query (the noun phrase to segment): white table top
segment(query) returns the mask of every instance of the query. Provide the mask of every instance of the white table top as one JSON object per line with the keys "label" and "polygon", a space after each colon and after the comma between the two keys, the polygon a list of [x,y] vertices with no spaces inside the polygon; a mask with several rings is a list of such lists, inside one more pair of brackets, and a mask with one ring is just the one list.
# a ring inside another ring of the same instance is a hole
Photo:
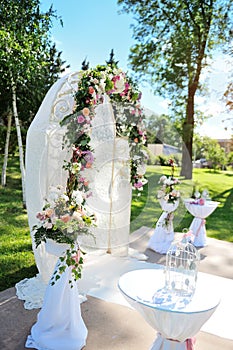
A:
{"label": "white table top", "polygon": [[219,304],[220,300],[219,295],[216,293],[214,288],[202,275],[198,274],[198,278],[195,292],[192,299],[183,297],[175,297],[168,294],[164,300],[155,299],[153,303],[153,297],[156,292],[161,290],[164,286],[165,279],[164,272],[164,268],[160,269],[147,269],[130,271],[120,277],[118,285],[120,290],[124,294],[134,302],[141,304],[154,309],[176,313],[200,313],[205,312],[214,308]]}
{"label": "white table top", "polygon": [[[203,206],[201,205],[197,203],[196,204],[196,200],[192,198],[187,198],[183,200],[183,201],[186,205],[187,203],[192,205]],[[205,200],[204,206],[209,206],[207,207],[215,206],[215,207],[221,202],[209,200]]]}
{"label": "white table top", "polygon": [[216,209],[219,204],[219,202],[206,200],[204,204],[202,205],[195,203],[195,200],[191,198],[187,199],[184,199],[184,204],[186,208],[192,215],[196,217],[205,218],[211,214]]}

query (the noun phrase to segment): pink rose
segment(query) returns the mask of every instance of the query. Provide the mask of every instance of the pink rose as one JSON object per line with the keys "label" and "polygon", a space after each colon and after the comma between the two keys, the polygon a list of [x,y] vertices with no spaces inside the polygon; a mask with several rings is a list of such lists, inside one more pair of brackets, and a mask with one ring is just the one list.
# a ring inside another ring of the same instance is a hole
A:
{"label": "pink rose", "polygon": [[77,250],[77,254],[72,256],[72,257],[78,265],[81,255],[81,253],[79,249]]}
{"label": "pink rose", "polygon": [[77,118],[77,122],[80,124],[84,122],[85,120],[85,118],[81,115],[80,114]]}
{"label": "pink rose", "polygon": [[93,87],[91,86],[90,85],[89,89],[88,89],[90,94],[93,94],[95,91]]}
{"label": "pink rose", "polygon": [[63,221],[65,223],[69,222],[71,218],[69,214],[66,214],[60,217],[61,221]]}
{"label": "pink rose", "polygon": [[50,222],[45,222],[43,226],[45,229],[51,229],[53,226],[54,225]]}
{"label": "pink rose", "polygon": [[37,217],[40,221],[44,221],[45,219],[45,215],[39,212],[38,214],[37,212],[36,219]]}
{"label": "pink rose", "polygon": [[138,182],[134,184],[134,187],[137,188],[141,188],[143,186],[142,182]]}
{"label": "pink rose", "polygon": [[201,197],[198,201],[199,206],[200,205],[204,205],[205,204],[205,200],[202,198]]}

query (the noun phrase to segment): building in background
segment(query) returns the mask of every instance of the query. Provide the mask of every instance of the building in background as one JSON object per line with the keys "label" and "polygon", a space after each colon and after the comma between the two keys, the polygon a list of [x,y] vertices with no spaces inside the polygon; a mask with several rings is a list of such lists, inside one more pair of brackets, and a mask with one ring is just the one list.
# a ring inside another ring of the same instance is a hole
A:
{"label": "building in background", "polygon": [[181,153],[181,150],[177,147],[171,145],[160,143],[162,144],[148,144],[148,148],[151,153],[156,156],[163,155],[172,155]]}
{"label": "building in background", "polygon": [[224,148],[226,154],[230,154],[228,153],[233,152],[233,139],[217,139],[218,144],[219,142],[220,147]]}

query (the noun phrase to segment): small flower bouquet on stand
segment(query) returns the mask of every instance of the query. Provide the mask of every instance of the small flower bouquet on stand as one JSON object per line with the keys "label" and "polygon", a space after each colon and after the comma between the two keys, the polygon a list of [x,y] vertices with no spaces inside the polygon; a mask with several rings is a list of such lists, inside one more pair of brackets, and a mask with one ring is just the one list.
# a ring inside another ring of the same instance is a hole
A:
{"label": "small flower bouquet on stand", "polygon": [[66,190],[61,186],[51,187],[49,193],[46,203],[42,211],[37,214],[37,218],[39,219],[39,224],[34,226],[35,232],[35,239],[36,247],[43,242],[45,242],[47,251],[59,257],[60,262],[51,279],[52,286],[60,277],[67,267],[71,266],[74,280],[81,278],[81,272],[83,261],[82,255],[85,253],[81,251],[78,241],[78,237],[84,234],[89,234],[89,228],[95,225],[95,216],[85,204],[82,191],[77,190],[73,191],[69,197]]}
{"label": "small flower bouquet on stand", "polygon": [[180,181],[174,177],[175,163],[171,158],[168,163],[172,168],[170,178],[164,175],[159,179],[159,184],[163,184],[157,193],[157,197],[162,208],[163,212],[158,221],[155,228],[154,233],[151,237],[148,243],[148,248],[162,254],[166,254],[174,238],[173,221],[175,210],[179,207],[180,192],[174,187],[180,184]]}

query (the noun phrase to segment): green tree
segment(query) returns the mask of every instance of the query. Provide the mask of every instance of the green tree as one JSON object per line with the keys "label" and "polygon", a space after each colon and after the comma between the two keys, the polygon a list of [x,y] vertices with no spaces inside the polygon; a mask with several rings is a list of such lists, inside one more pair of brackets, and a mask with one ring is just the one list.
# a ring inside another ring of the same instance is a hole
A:
{"label": "green tree", "polygon": [[51,86],[56,82],[65,69],[70,67],[66,63],[61,57],[62,52],[58,52],[54,43],[48,43],[48,44],[44,51],[40,54],[42,55],[41,60],[43,64],[40,69],[34,71],[34,74],[28,79],[26,84],[19,86],[18,93],[18,103],[19,117],[25,129],[27,129],[31,123],[35,115],[38,110],[45,95],[48,91]]}
{"label": "green tree", "polygon": [[203,145],[203,137],[202,137],[198,134],[195,133],[193,137],[193,158],[192,158],[194,161],[201,158],[204,158],[204,153],[203,155],[204,150]]}
{"label": "green tree", "polygon": [[233,168],[233,152],[230,152],[227,157],[227,164],[232,166]]}
{"label": "green tree", "polygon": [[133,14],[135,21],[133,28],[133,36],[137,43],[131,48],[130,63],[134,71],[139,75],[140,79],[149,80],[155,88],[155,92],[165,97],[169,97],[172,102],[171,107],[171,115],[182,122],[182,135],[183,141],[181,174],[188,179],[192,179],[192,153],[194,126],[197,115],[195,108],[195,97],[201,90],[200,76],[203,68],[207,65],[207,58],[215,46],[228,42],[233,35],[231,18],[233,4],[231,0],[151,0],[118,0],[118,4],[122,5],[122,11]]}
{"label": "green tree", "polygon": [[194,138],[194,148],[196,151],[196,158],[194,159],[205,158],[212,168],[216,169],[219,168],[223,168],[226,166],[227,162],[227,158],[224,149],[219,145],[218,141],[207,136],[200,137],[199,135],[195,135]]}
{"label": "green tree", "polygon": [[205,140],[205,142],[204,155],[207,161],[212,165],[213,169],[221,168],[224,169],[226,165],[227,161],[226,155],[224,149],[220,147],[220,146],[217,141],[206,137]]}
{"label": "green tree", "polygon": [[[26,96],[29,102],[29,85],[34,86],[34,89],[30,91],[33,96],[36,92],[35,86],[39,87],[42,80],[38,78],[47,70],[47,78],[49,77],[48,68],[51,63],[48,56],[55,58],[54,47],[52,47],[49,35],[52,24],[52,18],[56,16],[52,6],[47,12],[42,13],[39,6],[40,0],[7,0],[2,3],[0,9],[0,68],[1,78],[5,88],[1,92],[1,100],[4,100],[4,95],[8,96],[4,103],[6,110],[9,110],[8,117],[8,129],[6,143],[6,147],[9,140],[9,133],[11,129],[11,118],[13,115],[16,127],[20,159],[20,166],[22,178],[23,200],[25,205],[25,179],[24,158],[23,145],[19,117],[19,108],[20,94],[25,97],[20,99],[22,104]],[[7,160],[8,154],[5,146],[5,152],[3,169],[2,174],[2,184],[5,185],[5,173],[7,165]],[[28,112],[25,119],[31,114]],[[60,60],[59,53],[56,57]]]}
{"label": "green tree", "polygon": [[146,127],[147,131],[147,135],[148,143],[163,143],[172,145],[180,148],[182,143],[179,135],[176,128],[174,127],[174,123],[172,123],[170,117],[164,114],[160,115],[154,114],[150,114],[152,115],[147,116],[145,122]]}

